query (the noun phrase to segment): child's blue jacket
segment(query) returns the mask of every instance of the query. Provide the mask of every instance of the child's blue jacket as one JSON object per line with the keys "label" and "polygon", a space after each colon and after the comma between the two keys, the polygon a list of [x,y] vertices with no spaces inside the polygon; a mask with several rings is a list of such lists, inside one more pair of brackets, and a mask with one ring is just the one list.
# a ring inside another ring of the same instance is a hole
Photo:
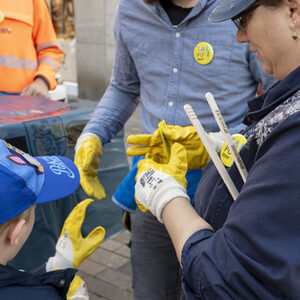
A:
{"label": "child's blue jacket", "polygon": [[49,272],[43,272],[44,268],[40,269],[38,272],[30,273],[14,269],[12,267],[0,265],[0,299],[19,300],[19,299],[42,300],[47,300],[66,299],[67,292],[77,270],[71,269],[60,270]]}

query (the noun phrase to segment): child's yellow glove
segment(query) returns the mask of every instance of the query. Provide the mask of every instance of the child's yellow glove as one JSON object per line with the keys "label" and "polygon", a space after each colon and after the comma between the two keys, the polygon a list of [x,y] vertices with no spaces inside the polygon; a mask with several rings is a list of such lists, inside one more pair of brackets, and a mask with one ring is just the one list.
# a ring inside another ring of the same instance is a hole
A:
{"label": "child's yellow glove", "polygon": [[51,271],[60,268],[64,269],[67,268],[78,268],[81,263],[90,255],[97,249],[103,240],[105,235],[105,230],[102,226],[97,227],[85,238],[82,237],[81,231],[81,227],[85,218],[86,210],[88,205],[95,201],[91,199],[86,199],[78,204],[72,211],[67,218],[65,222],[60,236],[56,245],[56,252],[54,257],[50,257],[46,265],[46,270]]}
{"label": "child's yellow glove", "polygon": [[70,285],[67,295],[67,300],[89,300],[89,297],[86,285],[84,281],[77,275],[76,274]]}
{"label": "child's yellow glove", "polygon": [[98,178],[98,166],[100,162],[100,157],[103,153],[101,140],[95,135],[91,133],[84,133],[78,138],[75,148],[75,163],[79,171],[80,175],[80,183],[83,189],[87,195],[95,198],[99,200],[106,197],[105,191]]}
{"label": "child's yellow glove", "polygon": [[161,215],[163,209],[173,198],[182,197],[189,200],[186,190],[187,182],[185,177],[187,170],[187,157],[185,148],[181,144],[175,143],[171,146],[170,159],[167,164],[161,164],[156,162],[152,159],[150,154],[147,154],[146,158],[142,160],[138,163],[138,170],[136,178],[135,192],[135,196],[138,207],[144,212],[149,209],[158,219],[158,220],[163,223]]}
{"label": "child's yellow glove", "polygon": [[132,135],[127,138],[127,143],[136,145],[138,146],[132,146],[127,149],[127,155],[132,156],[141,156],[145,155],[149,153],[154,157],[157,162],[163,163],[167,163],[168,160],[161,135],[161,132],[171,145],[177,142],[181,144],[186,148],[187,154],[188,169],[197,169],[201,168],[207,164],[210,158],[205,148],[196,131],[193,126],[182,127],[180,126],[166,125],[157,130],[152,134],[146,134]]}

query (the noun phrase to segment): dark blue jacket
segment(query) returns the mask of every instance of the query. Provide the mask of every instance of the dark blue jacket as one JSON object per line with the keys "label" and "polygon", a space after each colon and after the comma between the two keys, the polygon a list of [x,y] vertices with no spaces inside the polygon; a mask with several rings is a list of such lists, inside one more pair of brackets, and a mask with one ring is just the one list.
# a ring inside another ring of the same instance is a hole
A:
{"label": "dark blue jacket", "polygon": [[300,67],[282,81],[277,84],[265,94],[249,102],[250,111],[247,116],[248,127],[244,133],[248,141],[240,153],[248,172],[248,178],[244,184],[235,165],[227,169],[240,194],[234,203],[233,200],[214,166],[210,163],[204,173],[195,196],[195,207],[199,214],[212,225],[215,231],[203,230],[192,235],[185,244],[182,252],[183,280],[187,299],[245,299],[249,300],[254,299],[300,299]]}
{"label": "dark blue jacket", "polygon": [[0,300],[18,300],[22,299],[27,300],[57,300],[66,299],[67,292],[77,270],[73,269],[68,269],[49,272],[44,272],[40,271],[33,274],[17,270],[8,266],[0,265]]}

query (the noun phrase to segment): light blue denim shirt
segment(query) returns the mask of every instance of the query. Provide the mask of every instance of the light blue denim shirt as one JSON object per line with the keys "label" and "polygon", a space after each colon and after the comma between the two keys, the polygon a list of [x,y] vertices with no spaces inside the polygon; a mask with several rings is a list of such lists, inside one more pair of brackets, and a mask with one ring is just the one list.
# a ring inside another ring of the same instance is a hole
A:
{"label": "light blue denim shirt", "polygon": [[[110,141],[124,125],[136,108],[141,98],[141,119],[144,133],[153,133],[157,128],[157,124],[162,120],[171,125],[189,126],[191,124],[183,108],[184,104],[188,103],[192,106],[206,131],[219,131],[217,124],[205,99],[206,92],[212,92],[227,124],[232,132],[237,132],[244,127],[241,122],[247,110],[247,101],[254,97],[257,91],[258,82],[262,83],[265,89],[275,82],[275,78],[264,75],[255,53],[251,53],[247,44],[238,44],[235,39],[236,28],[232,22],[212,23],[208,22],[208,17],[217,1],[213,0],[202,0],[194,7],[190,13],[177,27],[173,27],[166,12],[159,3],[153,6],[145,4],[142,0],[121,0],[115,21],[116,56],[110,83],[95,111],[92,118],[85,127],[84,132],[91,132],[99,136],[103,144]],[[199,42],[205,42],[210,44],[214,51],[213,61],[206,65],[201,65],[194,59],[194,49]]]}

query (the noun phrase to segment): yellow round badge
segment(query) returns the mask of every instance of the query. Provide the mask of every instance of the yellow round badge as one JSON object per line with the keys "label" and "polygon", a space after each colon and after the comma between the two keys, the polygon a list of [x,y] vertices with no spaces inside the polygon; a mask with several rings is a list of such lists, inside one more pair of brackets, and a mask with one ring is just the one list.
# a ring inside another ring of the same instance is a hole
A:
{"label": "yellow round badge", "polygon": [[210,63],[212,60],[214,56],[214,52],[213,48],[209,43],[205,42],[199,42],[194,49],[194,57],[197,62],[198,63],[202,65],[206,65]]}
{"label": "yellow round badge", "polygon": [[[225,141],[224,143],[221,150],[220,156],[223,163],[226,167],[231,167],[231,166],[233,163],[233,155],[232,155],[229,147]],[[243,135],[239,134],[235,134],[231,136],[234,142],[234,145],[239,153],[242,147],[246,144],[247,140],[246,139]]]}
{"label": "yellow round badge", "polygon": [[0,12],[0,22],[1,24],[4,20],[4,14],[1,10]]}

